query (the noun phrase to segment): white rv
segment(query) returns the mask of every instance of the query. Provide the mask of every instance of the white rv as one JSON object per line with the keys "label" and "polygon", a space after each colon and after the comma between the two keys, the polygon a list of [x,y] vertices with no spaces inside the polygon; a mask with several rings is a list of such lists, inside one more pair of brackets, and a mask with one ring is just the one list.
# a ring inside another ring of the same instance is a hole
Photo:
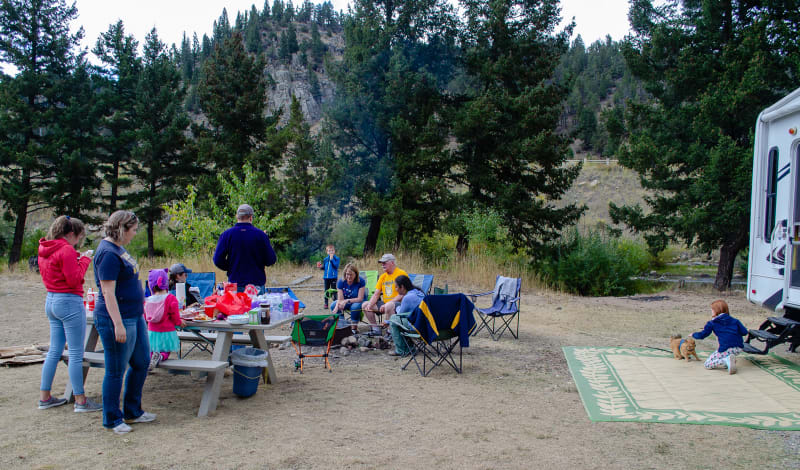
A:
{"label": "white rv", "polygon": [[778,317],[772,317],[757,330],[751,332],[750,337],[766,342],[768,347],[780,338],[784,342],[794,342],[791,333],[785,329],[800,329],[795,323],[800,320],[800,87],[759,114],[756,126],[752,183],[747,295],[749,300],[779,313]]}

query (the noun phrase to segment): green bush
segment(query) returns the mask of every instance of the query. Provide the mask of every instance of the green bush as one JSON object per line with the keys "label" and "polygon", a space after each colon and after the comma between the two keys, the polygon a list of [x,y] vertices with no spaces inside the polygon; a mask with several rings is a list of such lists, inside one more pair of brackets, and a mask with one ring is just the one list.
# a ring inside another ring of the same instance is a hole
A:
{"label": "green bush", "polygon": [[33,256],[38,254],[39,240],[46,235],[46,230],[42,229],[37,229],[24,234],[20,261],[26,263]]}
{"label": "green bush", "polygon": [[536,264],[536,270],[545,282],[564,291],[586,296],[610,296],[628,295],[636,292],[636,285],[632,277],[648,268],[650,260],[646,248],[642,244],[592,231],[582,236],[576,229],[567,234],[563,243],[552,246],[547,255]]}
{"label": "green bush", "polygon": [[[328,242],[334,245],[338,255],[342,261],[347,259],[360,257],[363,253],[364,243],[368,227],[364,224],[357,221],[353,217],[346,216],[336,221],[332,228]],[[319,255],[320,259],[324,254],[324,250]]]}

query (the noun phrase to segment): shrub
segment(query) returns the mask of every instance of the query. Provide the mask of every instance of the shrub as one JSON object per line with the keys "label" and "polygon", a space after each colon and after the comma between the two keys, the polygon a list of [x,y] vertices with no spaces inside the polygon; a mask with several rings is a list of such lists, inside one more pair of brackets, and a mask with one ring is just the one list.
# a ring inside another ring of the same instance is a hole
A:
{"label": "shrub", "polygon": [[591,231],[584,235],[580,234],[576,229],[568,234],[563,242],[551,247],[548,254],[536,264],[536,269],[544,281],[550,285],[569,292],[587,296],[626,295],[635,293],[636,285],[632,277],[648,268],[649,256],[644,246],[636,242],[602,234],[596,231]]}

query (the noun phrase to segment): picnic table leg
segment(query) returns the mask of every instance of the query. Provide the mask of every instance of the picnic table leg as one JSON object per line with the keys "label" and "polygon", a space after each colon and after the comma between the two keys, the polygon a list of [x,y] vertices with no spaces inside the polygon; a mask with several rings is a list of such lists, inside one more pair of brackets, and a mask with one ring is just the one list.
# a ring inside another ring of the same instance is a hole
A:
{"label": "picnic table leg", "polygon": [[[207,379],[198,413],[198,417],[206,416],[216,409],[224,376],[224,369],[218,371],[209,373]],[[229,331],[219,331],[216,340],[212,356],[212,360],[217,361],[227,361],[230,351],[232,340],[233,332]]]}
{"label": "picnic table leg", "polygon": [[277,382],[277,378],[271,355],[269,351],[269,346],[266,341],[264,330],[258,330],[252,329],[248,332],[252,342],[257,348],[266,351],[268,365],[267,372],[267,383],[274,384]]}
{"label": "picnic table leg", "polygon": [[[84,351],[94,352],[99,338],[99,334],[93,324],[87,324],[85,333],[86,339]],[[64,397],[70,403],[74,398],[72,384],[68,379],[65,390]],[[85,384],[89,369],[88,363],[83,366],[83,383]]]}

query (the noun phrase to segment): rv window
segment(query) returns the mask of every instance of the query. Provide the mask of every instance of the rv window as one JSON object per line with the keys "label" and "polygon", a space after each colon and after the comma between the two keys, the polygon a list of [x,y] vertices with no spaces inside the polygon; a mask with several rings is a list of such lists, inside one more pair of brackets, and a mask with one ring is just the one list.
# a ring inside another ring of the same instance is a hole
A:
{"label": "rv window", "polygon": [[769,150],[768,162],[766,192],[765,215],[765,220],[764,233],[765,241],[769,242],[775,225],[776,211],[776,199],[777,181],[779,166],[779,155],[777,147]]}

